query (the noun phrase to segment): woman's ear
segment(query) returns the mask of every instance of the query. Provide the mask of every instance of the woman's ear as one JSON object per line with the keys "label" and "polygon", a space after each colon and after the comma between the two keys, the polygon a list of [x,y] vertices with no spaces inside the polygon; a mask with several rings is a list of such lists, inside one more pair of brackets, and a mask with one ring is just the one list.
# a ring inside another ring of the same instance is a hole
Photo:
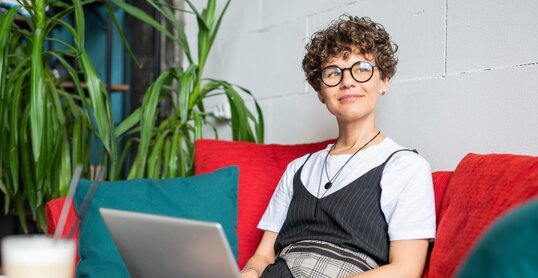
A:
{"label": "woman's ear", "polygon": [[380,89],[380,92],[387,92],[389,87],[389,79],[387,77],[382,80],[382,85]]}

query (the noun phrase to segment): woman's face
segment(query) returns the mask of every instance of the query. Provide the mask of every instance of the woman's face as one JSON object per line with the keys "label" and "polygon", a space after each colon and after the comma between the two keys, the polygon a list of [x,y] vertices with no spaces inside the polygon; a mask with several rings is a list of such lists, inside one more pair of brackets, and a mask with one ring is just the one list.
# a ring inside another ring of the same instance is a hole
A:
{"label": "woman's face", "polygon": [[[321,82],[321,89],[318,93],[319,99],[325,104],[327,108],[339,121],[350,122],[365,120],[369,119],[374,120],[377,99],[381,92],[388,90],[388,79],[381,79],[380,71],[378,67],[374,67],[372,76],[368,81],[361,83],[355,80],[351,75],[351,70],[344,70],[341,82],[332,88]],[[349,68],[359,61],[365,61],[375,66],[375,61],[372,55],[364,55],[355,50],[345,59],[341,56],[332,58],[322,65],[322,69],[328,66],[336,66],[342,69]]]}

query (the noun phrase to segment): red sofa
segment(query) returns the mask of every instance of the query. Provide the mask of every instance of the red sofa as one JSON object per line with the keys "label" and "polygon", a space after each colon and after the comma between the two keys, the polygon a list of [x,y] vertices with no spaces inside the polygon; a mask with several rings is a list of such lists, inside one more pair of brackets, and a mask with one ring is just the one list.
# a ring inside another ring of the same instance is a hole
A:
{"label": "red sofa", "polygon": [[[504,213],[522,203],[538,197],[538,157],[504,154],[491,154],[487,155],[467,154],[453,171],[433,172],[437,221],[437,238],[431,246],[428,260],[423,277],[452,277],[467,256],[478,239],[491,224]],[[195,164],[197,174],[207,173],[226,166],[235,165],[239,166],[238,209],[237,233],[238,237],[238,264],[241,268],[253,253],[263,233],[255,228],[285,167],[292,159],[325,147],[330,141],[298,145],[264,145],[241,142],[232,142],[213,140],[199,140],[196,144]],[[46,208],[47,226],[50,233],[54,232],[64,198],[59,198],[48,203]],[[75,210],[71,208],[68,219],[67,228],[73,222],[76,216]]]}

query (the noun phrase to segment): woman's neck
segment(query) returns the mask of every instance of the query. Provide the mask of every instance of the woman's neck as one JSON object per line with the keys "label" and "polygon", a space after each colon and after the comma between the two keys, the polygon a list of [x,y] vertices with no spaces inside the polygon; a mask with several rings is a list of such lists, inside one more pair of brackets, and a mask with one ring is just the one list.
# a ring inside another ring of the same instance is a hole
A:
{"label": "woman's neck", "polygon": [[[341,154],[354,153],[358,149],[364,146],[363,150],[364,149],[377,144],[381,142],[385,137],[381,134],[377,135],[379,130],[375,124],[375,122],[372,122],[368,124],[358,124],[354,125],[348,124],[339,124],[339,135],[334,147],[331,152],[331,154]],[[367,146],[364,145],[371,140],[372,140]]]}

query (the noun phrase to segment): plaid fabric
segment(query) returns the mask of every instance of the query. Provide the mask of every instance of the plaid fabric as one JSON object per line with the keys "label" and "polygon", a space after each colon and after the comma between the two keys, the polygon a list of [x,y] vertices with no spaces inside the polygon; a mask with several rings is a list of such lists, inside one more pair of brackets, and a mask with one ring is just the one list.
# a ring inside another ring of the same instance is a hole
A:
{"label": "plaid fabric", "polygon": [[308,240],[299,242],[285,247],[279,255],[279,258],[285,261],[293,277],[298,278],[304,277],[319,278],[329,278],[344,277],[352,275],[356,275],[365,271],[378,267],[377,263],[367,255],[359,252],[354,252],[327,242],[317,241],[312,241]]}

